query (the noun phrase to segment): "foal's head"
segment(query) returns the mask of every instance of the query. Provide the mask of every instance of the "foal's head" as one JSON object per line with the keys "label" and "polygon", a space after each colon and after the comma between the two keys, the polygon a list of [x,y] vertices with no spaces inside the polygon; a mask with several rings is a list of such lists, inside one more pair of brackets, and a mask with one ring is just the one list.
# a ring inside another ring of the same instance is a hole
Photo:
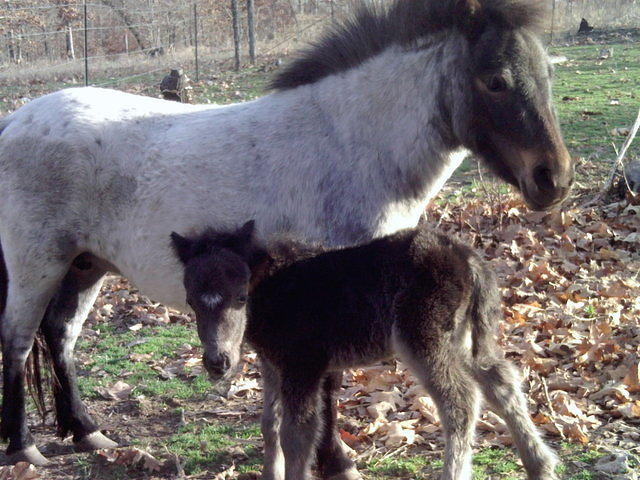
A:
{"label": "foal's head", "polygon": [[254,222],[250,221],[233,233],[218,233],[210,230],[196,237],[186,238],[174,232],[171,236],[174,250],[185,268],[184,275],[184,284],[187,295],[186,301],[196,314],[197,330],[204,349],[203,362],[206,369],[213,380],[232,375],[239,361],[242,341],[246,324],[246,306],[251,275],[251,267],[260,264],[266,257],[266,253],[254,244]]}

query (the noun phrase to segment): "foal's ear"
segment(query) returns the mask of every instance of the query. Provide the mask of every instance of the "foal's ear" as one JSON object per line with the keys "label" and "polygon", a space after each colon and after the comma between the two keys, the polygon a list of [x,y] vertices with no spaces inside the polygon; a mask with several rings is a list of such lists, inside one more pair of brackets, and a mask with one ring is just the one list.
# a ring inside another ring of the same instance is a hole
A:
{"label": "foal's ear", "polygon": [[175,232],[172,232],[171,235],[172,244],[174,251],[182,263],[186,264],[191,257],[191,253],[192,241],[182,236]]}
{"label": "foal's ear", "polygon": [[249,286],[249,290],[252,291],[255,286],[262,281],[268,273],[273,261],[272,257],[268,253],[265,249],[257,247],[251,251],[247,262],[251,272],[251,277]]}
{"label": "foal's ear", "polygon": [[480,11],[482,7],[480,0],[455,0],[454,3],[455,13],[462,15],[466,17],[473,17],[477,15]]}
{"label": "foal's ear", "polygon": [[453,0],[452,11],[451,13],[458,27],[466,36],[472,40],[477,39],[481,34],[484,27],[484,11],[482,3],[485,0]]}
{"label": "foal's ear", "polygon": [[255,220],[252,219],[248,221],[237,231],[237,235],[240,240],[245,243],[250,243],[253,239],[254,234],[255,230]]}

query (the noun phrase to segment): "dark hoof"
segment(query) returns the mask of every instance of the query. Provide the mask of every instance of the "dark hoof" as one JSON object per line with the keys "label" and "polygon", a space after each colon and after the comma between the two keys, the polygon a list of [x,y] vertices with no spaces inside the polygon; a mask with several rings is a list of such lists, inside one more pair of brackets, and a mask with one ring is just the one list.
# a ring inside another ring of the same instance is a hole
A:
{"label": "dark hoof", "polygon": [[112,448],[118,447],[118,444],[112,440],[108,438],[99,431],[97,431],[90,434],[75,442],[74,441],[75,450],[79,452],[86,452],[95,450],[99,449]]}
{"label": "dark hoof", "polygon": [[362,477],[355,467],[340,473],[327,478],[326,480],[362,480]]}
{"label": "dark hoof", "polygon": [[35,445],[32,445],[21,450],[7,455],[8,462],[11,464],[15,464],[19,462],[26,462],[32,464],[36,466],[44,466],[50,463],[39,451]]}

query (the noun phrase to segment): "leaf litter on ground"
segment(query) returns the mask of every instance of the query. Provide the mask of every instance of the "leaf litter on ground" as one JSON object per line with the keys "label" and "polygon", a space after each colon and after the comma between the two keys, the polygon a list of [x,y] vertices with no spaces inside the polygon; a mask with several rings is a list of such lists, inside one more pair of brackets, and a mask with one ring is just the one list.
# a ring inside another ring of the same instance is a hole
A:
{"label": "leaf litter on ground", "polygon": [[[533,420],[550,439],[592,446],[600,444],[628,451],[633,457],[640,451],[640,250],[640,207],[632,199],[588,209],[546,213],[528,211],[515,197],[503,195],[498,203],[478,198],[443,207],[431,206],[426,211],[427,222],[435,229],[462,239],[481,252],[499,278],[505,317],[500,321],[499,340],[508,358],[521,368]],[[391,361],[346,371],[338,401],[341,437],[355,457],[363,461],[402,455],[415,444],[426,450],[442,451],[442,433],[435,404],[401,362]],[[117,318],[128,329],[132,326],[155,327],[177,323],[195,327],[191,318],[150,301],[119,277],[109,277],[83,334],[94,341],[101,335],[90,326]],[[247,350],[240,373],[218,393],[209,395],[217,403],[214,411],[221,419],[239,416],[256,413],[262,397],[256,354]],[[150,364],[160,378],[189,380],[202,373],[200,346],[185,344],[166,358],[143,353],[129,353],[129,361]],[[477,426],[479,446],[511,446],[511,437],[499,416],[485,410]],[[98,389],[100,395],[113,401],[128,400],[136,391],[122,380]],[[137,467],[148,458],[143,451],[126,450],[127,454],[101,453],[107,461]],[[229,469],[223,475],[240,475]]]}

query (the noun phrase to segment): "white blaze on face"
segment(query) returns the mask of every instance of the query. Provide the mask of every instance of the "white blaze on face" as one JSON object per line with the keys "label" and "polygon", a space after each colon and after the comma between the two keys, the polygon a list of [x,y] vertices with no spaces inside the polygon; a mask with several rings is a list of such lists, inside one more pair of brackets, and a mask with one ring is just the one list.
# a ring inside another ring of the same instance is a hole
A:
{"label": "white blaze on face", "polygon": [[206,294],[202,295],[201,299],[204,304],[205,305],[209,308],[211,309],[215,309],[216,307],[222,303],[223,299],[221,295],[217,293],[213,294]]}

